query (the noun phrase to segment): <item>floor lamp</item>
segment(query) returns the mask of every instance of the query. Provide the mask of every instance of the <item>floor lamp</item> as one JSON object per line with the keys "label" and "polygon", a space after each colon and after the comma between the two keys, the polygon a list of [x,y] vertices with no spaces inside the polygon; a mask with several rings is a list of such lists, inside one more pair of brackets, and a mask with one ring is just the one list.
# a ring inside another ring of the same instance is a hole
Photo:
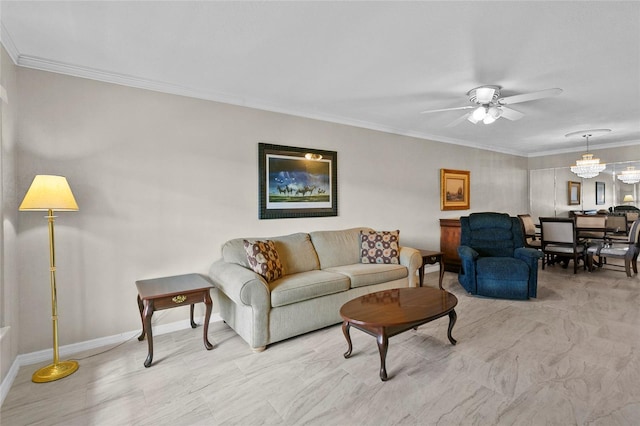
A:
{"label": "floor lamp", "polygon": [[55,275],[56,270],[55,263],[54,230],[54,211],[75,211],[79,210],[66,178],[61,176],[43,175],[36,175],[19,208],[20,211],[47,211],[49,238],[50,278],[53,331],[53,363],[38,370],[32,375],[32,381],[38,383],[51,382],[68,376],[75,372],[79,366],[76,361],[59,361],[58,344],[58,326],[57,299]]}

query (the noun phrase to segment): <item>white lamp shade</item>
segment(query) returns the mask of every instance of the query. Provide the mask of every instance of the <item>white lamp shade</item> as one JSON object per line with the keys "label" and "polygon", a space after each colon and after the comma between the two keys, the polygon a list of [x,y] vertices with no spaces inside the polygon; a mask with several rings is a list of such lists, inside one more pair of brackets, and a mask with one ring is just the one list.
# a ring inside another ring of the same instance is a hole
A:
{"label": "white lamp shade", "polygon": [[45,175],[36,175],[23,200],[19,208],[20,211],[46,211],[50,210],[61,211],[75,211],[79,210],[78,206],[66,178],[61,176]]}
{"label": "white lamp shade", "polygon": [[629,195],[625,195],[623,199],[623,202],[633,202],[634,200],[633,195],[627,194]]}

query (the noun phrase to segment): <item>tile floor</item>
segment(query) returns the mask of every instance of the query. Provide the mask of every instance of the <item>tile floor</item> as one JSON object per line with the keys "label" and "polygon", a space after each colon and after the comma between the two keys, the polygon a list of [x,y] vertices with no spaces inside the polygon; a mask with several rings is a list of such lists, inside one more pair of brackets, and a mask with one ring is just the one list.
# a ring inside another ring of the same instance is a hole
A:
{"label": "tile floor", "polygon": [[[598,270],[592,273],[553,266],[540,272],[538,298],[526,302],[469,297],[457,282],[456,274],[445,273],[445,288],[458,296],[458,321],[452,333],[459,343],[452,347],[446,337],[448,321],[446,317],[390,339],[387,366],[390,380],[383,383],[378,378],[379,358],[374,338],[352,329],[354,352],[350,360],[343,357],[347,345],[338,325],[269,346],[265,352],[256,354],[223,322],[210,326],[209,340],[216,346],[211,352],[203,349],[201,327],[158,336],[154,340],[154,366],[143,368],[147,345],[134,339],[112,349],[79,354],[80,370],[66,379],[46,384],[33,384],[29,377],[38,366],[22,367],[2,407],[0,421],[3,426],[18,425],[299,425],[640,425],[640,277],[627,278],[621,270]],[[436,274],[427,274],[426,283],[436,283]]]}

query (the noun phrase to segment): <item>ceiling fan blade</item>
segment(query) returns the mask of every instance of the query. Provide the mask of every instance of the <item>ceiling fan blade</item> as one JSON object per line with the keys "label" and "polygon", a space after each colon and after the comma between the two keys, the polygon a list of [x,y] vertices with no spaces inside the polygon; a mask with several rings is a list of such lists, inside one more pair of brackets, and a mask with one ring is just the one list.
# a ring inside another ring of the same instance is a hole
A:
{"label": "ceiling fan blade", "polygon": [[472,113],[466,113],[455,120],[447,124],[445,127],[447,127],[447,128],[456,126],[468,118],[471,114]]}
{"label": "ceiling fan blade", "polygon": [[563,90],[558,88],[553,88],[534,92],[511,96],[501,98],[497,101],[499,105],[508,105],[518,103],[525,102],[548,97],[555,96],[561,94]]}
{"label": "ceiling fan blade", "polygon": [[525,115],[520,112],[510,108],[505,107],[501,107],[502,112],[501,117],[505,118],[509,120],[514,121],[518,120],[524,117],[524,116]]}
{"label": "ceiling fan blade", "polygon": [[420,113],[422,114],[438,112],[449,111],[458,110],[462,110],[466,109],[475,108],[474,106],[468,105],[470,106],[458,107],[450,108],[431,110],[421,111]]}

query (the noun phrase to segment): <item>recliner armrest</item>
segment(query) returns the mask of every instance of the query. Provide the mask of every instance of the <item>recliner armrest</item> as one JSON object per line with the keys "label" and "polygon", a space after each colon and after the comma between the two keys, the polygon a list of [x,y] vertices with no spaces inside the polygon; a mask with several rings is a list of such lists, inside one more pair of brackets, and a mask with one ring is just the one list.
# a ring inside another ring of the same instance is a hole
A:
{"label": "recliner armrest", "polygon": [[461,259],[466,258],[471,260],[475,260],[479,257],[479,253],[470,247],[468,246],[459,246],[457,249],[458,254]]}
{"label": "recliner armrest", "polygon": [[514,257],[522,260],[527,261],[530,259],[538,259],[544,257],[541,251],[531,248],[526,248],[522,247],[520,248],[516,248],[514,252]]}

